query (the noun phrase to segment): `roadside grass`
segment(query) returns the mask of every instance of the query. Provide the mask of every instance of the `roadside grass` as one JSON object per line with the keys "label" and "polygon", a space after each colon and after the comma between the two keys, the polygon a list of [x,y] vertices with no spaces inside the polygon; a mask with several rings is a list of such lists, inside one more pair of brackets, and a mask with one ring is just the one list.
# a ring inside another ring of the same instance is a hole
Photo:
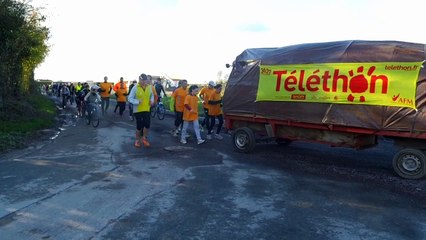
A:
{"label": "roadside grass", "polygon": [[23,147],[37,132],[39,130],[51,127],[55,124],[56,107],[53,101],[47,97],[42,95],[30,95],[30,96],[11,102],[6,102],[4,108],[0,109],[0,152],[15,148]]}

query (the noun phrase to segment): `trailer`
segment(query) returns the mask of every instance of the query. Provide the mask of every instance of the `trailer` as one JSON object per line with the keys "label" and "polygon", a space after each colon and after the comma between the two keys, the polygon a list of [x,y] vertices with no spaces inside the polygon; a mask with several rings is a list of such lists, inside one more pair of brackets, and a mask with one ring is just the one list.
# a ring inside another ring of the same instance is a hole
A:
{"label": "trailer", "polygon": [[223,109],[226,129],[232,133],[234,150],[244,153],[253,151],[257,142],[266,141],[273,141],[279,144],[286,145],[294,141],[318,142],[338,147],[351,147],[359,150],[376,146],[380,137],[391,138],[399,150],[392,159],[394,171],[401,177],[409,179],[420,179],[426,175],[426,73],[423,69],[423,64],[426,58],[426,44],[392,41],[339,41],[333,42],[301,44],[278,48],[258,48],[244,50],[235,60],[223,95]]}

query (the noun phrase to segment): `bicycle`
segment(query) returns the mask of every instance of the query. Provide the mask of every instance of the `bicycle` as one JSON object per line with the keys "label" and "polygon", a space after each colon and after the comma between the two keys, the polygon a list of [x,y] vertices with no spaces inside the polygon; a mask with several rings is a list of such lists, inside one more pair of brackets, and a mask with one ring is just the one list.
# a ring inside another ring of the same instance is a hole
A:
{"label": "bicycle", "polygon": [[150,111],[151,113],[151,117],[154,118],[157,114],[157,116],[159,120],[163,120],[164,119],[166,110],[163,103],[162,102],[160,98],[159,101],[156,105],[156,106],[151,107]]}
{"label": "bicycle", "polygon": [[79,118],[85,117],[86,109],[86,104],[84,100],[84,92],[81,92],[79,96],[76,99],[77,113]]}
{"label": "bicycle", "polygon": [[[87,125],[91,125],[96,128],[99,124],[100,120],[99,116],[99,112],[98,108],[99,108],[98,104],[97,104],[90,103],[86,105],[86,121]],[[88,111],[90,108],[90,112]]]}

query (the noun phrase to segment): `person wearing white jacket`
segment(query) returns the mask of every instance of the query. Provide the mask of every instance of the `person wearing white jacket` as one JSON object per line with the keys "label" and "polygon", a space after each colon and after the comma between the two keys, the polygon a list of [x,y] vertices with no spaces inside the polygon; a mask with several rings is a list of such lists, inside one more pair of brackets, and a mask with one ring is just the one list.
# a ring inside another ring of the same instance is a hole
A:
{"label": "person wearing white jacket", "polygon": [[148,131],[150,127],[150,120],[151,118],[150,113],[150,109],[154,102],[154,95],[152,91],[152,87],[148,83],[148,79],[146,74],[140,74],[138,84],[133,87],[129,94],[128,99],[129,103],[133,104],[133,116],[136,121],[136,139],[134,145],[135,147],[140,148],[142,143],[145,147],[149,147],[150,143],[148,141]]}

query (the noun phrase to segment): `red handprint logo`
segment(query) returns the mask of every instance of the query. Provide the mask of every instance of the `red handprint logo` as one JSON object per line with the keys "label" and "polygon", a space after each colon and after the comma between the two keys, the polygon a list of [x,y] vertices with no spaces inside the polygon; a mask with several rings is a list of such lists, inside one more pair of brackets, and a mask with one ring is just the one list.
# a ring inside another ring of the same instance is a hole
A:
{"label": "red handprint logo", "polygon": [[[349,70],[349,76],[350,74],[351,78],[349,81],[349,88],[352,93],[348,96],[347,100],[351,102],[355,101],[356,95],[352,94],[363,93],[367,91],[369,86],[369,82],[363,73],[365,67],[361,66],[357,68],[357,72],[359,74],[354,76],[354,74],[353,70]],[[371,66],[368,71],[367,75],[370,76],[372,75],[375,69],[375,66]],[[359,96],[359,102],[364,102],[366,101],[365,97],[363,95]]]}

